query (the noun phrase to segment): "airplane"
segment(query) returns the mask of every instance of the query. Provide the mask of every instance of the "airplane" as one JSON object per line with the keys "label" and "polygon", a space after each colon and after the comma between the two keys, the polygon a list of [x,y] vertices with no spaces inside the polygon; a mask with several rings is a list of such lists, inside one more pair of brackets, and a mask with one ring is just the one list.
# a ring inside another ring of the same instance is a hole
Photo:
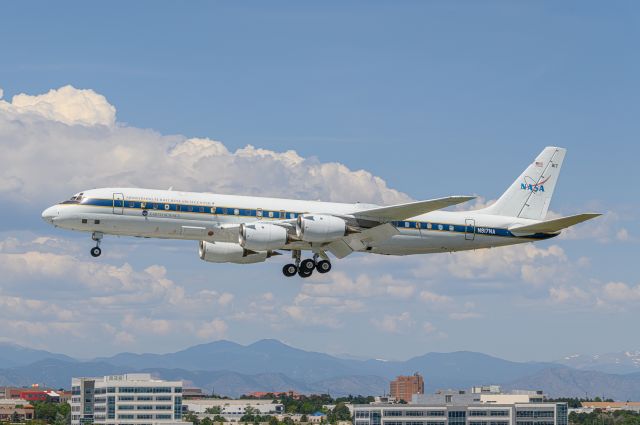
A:
{"label": "airplane", "polygon": [[[247,264],[263,262],[283,251],[291,252],[292,262],[284,266],[282,272],[287,278],[296,275],[307,279],[313,272],[328,273],[332,267],[329,253],[339,260],[355,252],[402,256],[407,255],[473,250],[546,240],[556,236],[564,229],[600,215],[596,213],[586,213],[550,219],[545,219],[566,152],[562,147],[546,147],[494,204],[484,208],[467,211],[439,211],[444,208],[472,200],[474,196],[453,196],[386,206],[358,203],[341,203],[133,188],[104,188],[88,190],[73,195],[70,199],[43,210],[42,219],[59,228],[91,233],[96,244],[89,252],[94,258],[102,255],[100,245],[104,235],[116,235],[149,238],[193,240],[199,242],[199,257],[206,262]],[[312,257],[302,260],[303,251],[310,251]]]}

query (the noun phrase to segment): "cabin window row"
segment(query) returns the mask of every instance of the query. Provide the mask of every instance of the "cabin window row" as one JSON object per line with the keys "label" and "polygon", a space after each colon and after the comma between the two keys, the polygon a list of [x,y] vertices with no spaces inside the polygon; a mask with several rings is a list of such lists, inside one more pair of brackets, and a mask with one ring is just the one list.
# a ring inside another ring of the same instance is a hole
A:
{"label": "cabin window row", "polygon": [[208,207],[193,205],[147,202],[127,201],[117,200],[111,201],[109,200],[106,206],[110,206],[113,201],[113,207],[118,208],[124,207],[129,208],[134,208],[152,210],[159,210],[181,212],[206,213],[225,215],[250,216],[254,217],[281,218],[293,219],[297,218],[300,213],[294,212],[287,212],[282,210],[278,211],[257,209],[246,209],[219,207]]}

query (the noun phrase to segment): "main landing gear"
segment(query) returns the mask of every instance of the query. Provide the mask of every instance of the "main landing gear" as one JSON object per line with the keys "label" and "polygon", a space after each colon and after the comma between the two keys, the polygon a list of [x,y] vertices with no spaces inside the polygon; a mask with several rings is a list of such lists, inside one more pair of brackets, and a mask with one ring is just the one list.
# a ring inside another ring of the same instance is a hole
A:
{"label": "main landing gear", "polygon": [[102,254],[101,253],[100,243],[104,235],[100,232],[93,232],[92,236],[92,240],[96,241],[96,246],[92,248],[91,247],[90,253],[93,258],[98,257]]}
{"label": "main landing gear", "polygon": [[315,270],[323,274],[329,272],[332,267],[329,259],[324,259],[318,262],[319,254],[314,254],[313,258],[302,261],[300,258],[301,254],[300,250],[295,250],[291,253],[295,263],[287,264],[283,267],[283,274],[287,277],[291,277],[297,274],[302,278],[306,278],[312,275],[313,271]]}

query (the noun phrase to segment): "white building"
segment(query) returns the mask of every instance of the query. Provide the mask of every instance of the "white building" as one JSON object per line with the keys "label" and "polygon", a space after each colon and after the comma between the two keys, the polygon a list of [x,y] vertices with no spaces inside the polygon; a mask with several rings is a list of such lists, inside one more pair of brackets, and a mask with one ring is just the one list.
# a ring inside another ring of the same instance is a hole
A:
{"label": "white building", "polygon": [[182,389],[183,385],[181,381],[165,381],[152,379],[150,374],[126,374],[93,378],[72,378],[71,421],[72,425],[184,425],[188,423],[182,421]]}
{"label": "white building", "polygon": [[540,403],[544,401],[544,395],[542,391],[520,390],[514,390],[506,392],[502,391],[500,386],[494,385],[482,386],[472,387],[470,391],[462,390],[440,390],[432,394],[414,394],[412,398],[412,404],[436,404],[440,403],[455,404],[488,403],[499,404],[532,403]]}
{"label": "white building", "polygon": [[524,403],[504,404],[482,403],[460,404],[444,404],[385,404],[355,405],[353,425],[568,425],[567,403]]}
{"label": "white building", "polygon": [[247,407],[251,408],[261,415],[276,414],[284,413],[284,405],[270,400],[240,399],[191,399],[184,400],[184,404],[189,411],[200,414],[206,413],[206,409],[219,408],[221,416],[228,417],[226,416],[240,417],[244,415]]}

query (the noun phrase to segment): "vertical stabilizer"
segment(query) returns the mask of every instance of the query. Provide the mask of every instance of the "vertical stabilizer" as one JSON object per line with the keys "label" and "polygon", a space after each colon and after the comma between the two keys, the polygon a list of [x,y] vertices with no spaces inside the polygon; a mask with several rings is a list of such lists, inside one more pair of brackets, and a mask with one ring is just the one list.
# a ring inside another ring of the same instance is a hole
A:
{"label": "vertical stabilizer", "polygon": [[566,153],[566,149],[557,147],[546,147],[495,203],[482,211],[486,213],[538,220],[543,220],[547,213],[559,175],[562,164]]}

